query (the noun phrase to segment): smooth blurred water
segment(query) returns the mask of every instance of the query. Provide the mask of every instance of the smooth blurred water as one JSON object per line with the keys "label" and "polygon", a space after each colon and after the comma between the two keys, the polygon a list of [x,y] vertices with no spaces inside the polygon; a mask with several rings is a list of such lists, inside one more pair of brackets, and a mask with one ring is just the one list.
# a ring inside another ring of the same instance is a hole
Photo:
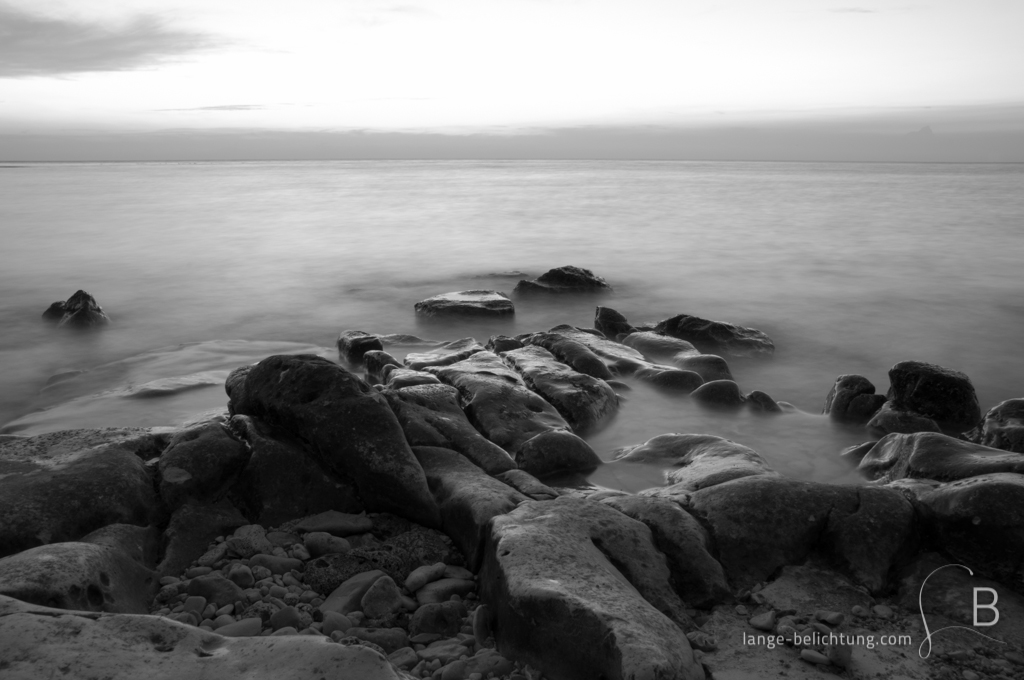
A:
{"label": "smooth blurred water", "polygon": [[[890,365],[913,358],[965,371],[974,381],[983,409],[1024,393],[1024,367],[1019,348],[1024,332],[1024,165],[638,162],[362,162],[7,164],[0,169],[0,422],[21,433],[107,424],[172,425],[194,412],[224,404],[219,385],[199,385],[170,397],[141,400],[117,393],[129,384],[223,371],[272,351],[331,347],[338,331],[405,332],[441,339],[542,330],[559,323],[592,326],[594,298],[518,302],[515,321],[421,326],[413,316],[413,303],[434,294],[479,287],[510,291],[517,278],[485,275],[517,269],[533,275],[569,263],[593,269],[616,288],[600,301],[639,323],[683,312],[759,328],[776,340],[777,356],[768,362],[730,362],[742,390],[760,389],[807,412],[774,418],[716,413],[637,387],[612,427],[590,439],[600,454],[667,432],[703,432],[725,436],[760,450],[781,470],[798,477],[834,481],[854,479],[835,454],[844,446],[866,440],[864,431],[836,426],[816,415],[837,374],[862,373],[884,392]],[[39,320],[44,308],[81,288],[93,293],[115,323],[92,335],[60,332]],[[658,482],[660,470],[607,465],[592,479],[632,489]],[[90,371],[40,393],[50,376],[68,369]]]}

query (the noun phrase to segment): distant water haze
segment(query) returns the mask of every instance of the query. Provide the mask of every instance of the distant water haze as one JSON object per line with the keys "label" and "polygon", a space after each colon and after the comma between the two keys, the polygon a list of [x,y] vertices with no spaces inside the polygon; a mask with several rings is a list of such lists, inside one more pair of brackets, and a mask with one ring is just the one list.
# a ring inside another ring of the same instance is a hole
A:
{"label": "distant water haze", "polygon": [[[302,162],[118,163],[7,163],[1,171],[0,323],[0,422],[24,434],[62,427],[178,424],[196,412],[224,406],[223,377],[229,369],[279,351],[316,351],[334,358],[333,341],[341,330],[412,334],[444,340],[541,330],[562,323],[591,327],[596,303],[613,307],[636,323],[687,313],[759,328],[774,338],[778,353],[769,361],[729,361],[743,392],[759,389],[805,412],[772,418],[717,413],[639,387],[628,394],[618,419],[590,442],[606,460],[614,449],[668,432],[717,433],[761,451],[779,470],[800,478],[843,482],[857,479],[836,456],[843,447],[870,439],[863,430],[838,426],[817,415],[836,376],[860,372],[885,391],[888,367],[906,358],[933,362],[968,373],[984,410],[1007,398],[1024,396],[1022,261],[1024,254],[1024,165],[569,161]],[[413,303],[436,293],[477,288],[512,291],[518,270],[533,276],[566,263],[590,268],[613,284],[615,293],[598,299],[518,300],[515,321],[422,325],[414,318]],[[92,334],[64,333],[41,322],[41,312],[81,287],[94,295],[113,320],[111,328]],[[635,490],[660,482],[660,469],[605,465],[591,480]],[[153,382],[172,386],[167,395],[133,399],[130,393]],[[89,371],[40,392],[53,374]]]}

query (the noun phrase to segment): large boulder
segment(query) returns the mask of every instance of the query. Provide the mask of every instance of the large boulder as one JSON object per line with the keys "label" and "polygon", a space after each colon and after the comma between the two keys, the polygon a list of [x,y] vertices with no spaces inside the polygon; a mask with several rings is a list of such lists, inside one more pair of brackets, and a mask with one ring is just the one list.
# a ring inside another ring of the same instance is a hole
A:
{"label": "large boulder", "polygon": [[404,360],[404,364],[412,370],[421,371],[428,367],[449,365],[463,360],[478,352],[484,351],[485,347],[470,336],[456,341],[445,343],[426,352],[408,354]]}
{"label": "large boulder", "polygon": [[888,434],[909,434],[923,432],[941,432],[941,428],[930,418],[913,412],[897,410],[891,401],[887,401],[882,406],[867,423],[866,427],[873,437],[882,437]]}
{"label": "large boulder", "polygon": [[662,434],[641,444],[618,449],[614,454],[617,461],[635,463],[658,464],[672,469],[665,477],[674,486],[673,493],[678,490],[693,491],[742,477],[757,475],[778,475],[761,455],[747,447],[714,435],[684,434]]}
{"label": "large boulder", "polygon": [[928,363],[913,361],[904,361],[896,364],[889,370],[890,388],[887,395],[895,410],[912,412],[931,418],[945,431],[957,434],[974,428],[981,419],[980,409],[974,388],[968,376],[961,372]]}
{"label": "large boulder", "polygon": [[166,450],[161,454],[158,464],[160,475],[160,496],[170,509],[177,509],[188,497],[204,500],[212,498],[231,480],[239,473],[249,460],[250,453],[246,445],[232,437],[224,426],[217,422],[210,422],[180,432],[173,437]]}
{"label": "large boulder", "polygon": [[620,312],[608,307],[597,306],[595,312],[594,327],[608,338],[615,340],[621,335],[628,335],[636,330]]}
{"label": "large boulder", "polygon": [[890,434],[878,441],[862,458],[858,468],[867,478],[887,482],[905,478],[914,478],[949,481],[998,472],[1024,473],[1024,455],[971,443],[934,432],[923,432],[910,434]]}
{"label": "large boulder", "polygon": [[340,333],[336,343],[340,356],[352,365],[361,365],[367,352],[374,351],[383,351],[383,344],[377,336],[358,330],[351,330]]}
{"label": "large boulder", "polygon": [[987,412],[981,424],[963,436],[970,441],[991,447],[1024,454],[1024,399],[1016,398],[1001,402]]}
{"label": "large boulder", "polygon": [[503,293],[497,291],[481,290],[471,290],[441,294],[416,303],[414,307],[418,316],[428,318],[461,316],[484,317],[505,317],[513,315],[515,311],[513,302]]}
{"label": "large boulder", "polygon": [[79,290],[66,301],[62,302],[54,302],[42,315],[44,319],[55,323],[60,327],[77,328],[82,329],[105,326],[111,321],[98,304],[93,296],[83,290]]}
{"label": "large boulder", "polygon": [[318,462],[298,446],[269,436],[266,426],[250,416],[237,415],[232,417],[229,424],[233,433],[248,444],[251,454],[247,464],[230,491],[230,498],[251,522],[268,526],[277,526],[287,521],[332,510],[345,513],[358,513],[364,509],[355,486],[350,480],[325,471]]}
{"label": "large boulder", "polygon": [[0,443],[0,518],[0,557],[48,543],[76,540],[98,528],[117,523],[148,525],[159,515],[160,509],[151,474],[143,459],[162,446],[160,438],[143,429],[109,429],[105,430],[74,430],[55,432]]}
{"label": "large boulder", "polygon": [[550,270],[532,281],[526,280],[520,280],[513,290],[513,294],[522,295],[537,293],[593,293],[610,292],[612,289],[603,278],[597,276],[590,270],[573,266],[564,266]]}
{"label": "large boulder", "polygon": [[157,568],[160,576],[177,576],[207,551],[209,544],[219,536],[230,536],[236,529],[249,523],[233,505],[226,500],[222,500],[215,503],[204,503],[190,500],[173,513],[163,536],[164,552],[163,558]]}
{"label": "large boulder", "polygon": [[395,389],[386,387],[382,392],[396,415],[411,446],[440,447],[457,451],[489,474],[497,474],[516,468],[516,463],[506,451],[480,434],[470,422],[459,404],[459,391],[450,385],[438,384],[424,384]]}
{"label": "large boulder", "polygon": [[775,347],[771,339],[763,331],[718,321],[713,321],[690,315],[681,314],[659,322],[654,328],[656,332],[691,342],[700,352],[717,354],[722,353],[734,356],[764,357],[773,355]]}
{"label": "large boulder", "polygon": [[555,407],[577,434],[583,435],[595,432],[608,424],[618,411],[618,397],[607,382],[578,372],[560,362],[543,347],[533,345],[502,353],[502,360],[519,373],[527,386]]}
{"label": "large boulder", "polygon": [[584,680],[599,678],[703,679],[705,673],[695,658],[683,630],[693,626],[682,610],[682,603],[669,584],[669,575],[664,556],[654,547],[648,527],[603,504],[575,499],[561,498],[545,502],[527,501],[508,514],[495,517],[480,576],[481,596],[494,610],[494,631],[499,649],[540,670],[545,676]]}
{"label": "large boulder", "polygon": [[886,401],[886,397],[875,393],[876,388],[867,378],[854,374],[846,374],[838,377],[826,398],[822,412],[834,420],[856,424],[863,424],[869,421],[872,417]]}
{"label": "large boulder", "polygon": [[249,372],[245,380],[245,400],[235,405],[236,413],[257,417],[272,430],[303,444],[303,448],[328,472],[351,480],[358,490],[362,504],[368,509],[395,513],[428,526],[438,526],[439,514],[419,465],[412,453],[399,423],[384,397],[346,369],[316,355],[276,355],[259,362]]}

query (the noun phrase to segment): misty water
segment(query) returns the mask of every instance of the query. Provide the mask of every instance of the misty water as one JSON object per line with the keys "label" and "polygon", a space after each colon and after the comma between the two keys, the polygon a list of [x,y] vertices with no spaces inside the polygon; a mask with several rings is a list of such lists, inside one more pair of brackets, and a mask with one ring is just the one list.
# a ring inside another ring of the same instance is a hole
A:
{"label": "misty water", "polygon": [[[670,432],[718,434],[756,449],[777,469],[796,478],[848,483],[858,480],[837,452],[870,438],[863,429],[841,426],[818,414],[837,375],[859,372],[885,391],[889,367],[904,359],[928,361],[968,373],[984,410],[1005,399],[1024,396],[1024,363],[1019,352],[1024,330],[1024,165],[810,163],[365,161],[361,162],[5,164],[0,169],[0,423],[6,432],[24,435],[75,427],[178,425],[204,412],[225,408],[224,378],[232,368],[279,352],[316,352],[337,360],[332,344],[341,330],[411,334],[441,340],[539,331],[561,323],[592,327],[595,304],[612,306],[636,324],[686,313],[762,329],[776,342],[774,359],[729,362],[743,392],[759,389],[800,411],[777,416],[714,411],[634,384],[613,424],[588,440],[606,461],[616,448]],[[422,325],[413,315],[413,303],[437,293],[482,288],[511,292],[521,270],[532,277],[567,263],[590,268],[615,287],[608,296],[518,300],[515,320]],[[42,322],[41,312],[81,287],[95,296],[114,323],[95,333],[64,332]],[[662,469],[620,464],[602,466],[590,479],[605,486],[635,490],[661,483]]]}

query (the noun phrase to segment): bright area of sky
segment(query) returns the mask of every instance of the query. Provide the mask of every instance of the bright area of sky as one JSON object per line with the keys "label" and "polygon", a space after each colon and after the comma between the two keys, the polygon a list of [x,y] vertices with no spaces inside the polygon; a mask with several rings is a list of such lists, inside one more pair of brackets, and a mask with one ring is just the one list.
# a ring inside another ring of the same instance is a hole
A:
{"label": "bright area of sky", "polygon": [[282,131],[335,131],[502,132],[585,127],[728,125],[789,120],[895,120],[903,133],[934,123],[930,110],[949,128],[1024,129],[1019,115],[1024,98],[1024,2],[1015,0],[407,0],[0,0],[0,135],[81,132],[235,129]]}

